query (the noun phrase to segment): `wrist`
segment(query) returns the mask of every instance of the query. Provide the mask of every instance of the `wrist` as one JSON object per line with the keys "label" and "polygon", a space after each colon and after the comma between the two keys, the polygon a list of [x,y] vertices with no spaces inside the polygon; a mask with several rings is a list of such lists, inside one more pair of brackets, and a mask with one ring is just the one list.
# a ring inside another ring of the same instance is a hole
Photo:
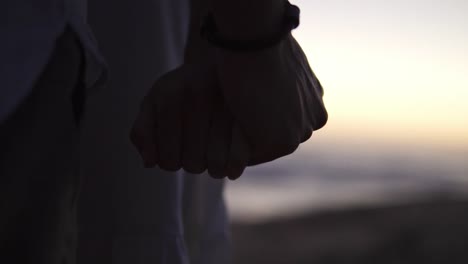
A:
{"label": "wrist", "polygon": [[226,38],[244,40],[256,39],[272,35],[282,26],[284,13],[285,3],[286,0],[238,0],[234,1],[220,0],[214,0],[212,6],[213,15],[218,29]]}

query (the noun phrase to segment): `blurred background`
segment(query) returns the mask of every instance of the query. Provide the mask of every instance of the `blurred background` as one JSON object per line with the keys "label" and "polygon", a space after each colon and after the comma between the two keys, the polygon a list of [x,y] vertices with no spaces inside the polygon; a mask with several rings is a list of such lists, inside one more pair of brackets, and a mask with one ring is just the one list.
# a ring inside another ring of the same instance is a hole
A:
{"label": "blurred background", "polygon": [[291,2],[299,6],[302,12],[301,25],[294,33],[325,90],[325,101],[330,117],[326,127],[317,132],[292,155],[269,164],[249,168],[241,179],[228,183],[226,197],[231,215],[236,263],[468,263],[468,0],[330,0],[324,1],[296,0]]}

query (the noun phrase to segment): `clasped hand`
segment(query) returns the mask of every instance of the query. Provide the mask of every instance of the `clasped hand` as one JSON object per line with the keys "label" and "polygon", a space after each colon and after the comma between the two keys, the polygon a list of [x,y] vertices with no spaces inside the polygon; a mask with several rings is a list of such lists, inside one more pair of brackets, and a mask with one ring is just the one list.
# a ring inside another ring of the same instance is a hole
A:
{"label": "clasped hand", "polygon": [[162,169],[172,171],[183,169],[191,173],[201,173],[207,169],[211,177],[237,179],[247,166],[268,162],[294,152],[300,144],[309,138],[314,130],[321,128],[327,122],[327,114],[322,101],[323,89],[310,68],[303,52],[293,37],[289,36],[277,46],[264,51],[248,53],[237,53],[216,49],[203,59],[182,66],[162,76],[153,86],[143,101],[131,133],[131,140],[140,152],[146,167],[158,166]]}

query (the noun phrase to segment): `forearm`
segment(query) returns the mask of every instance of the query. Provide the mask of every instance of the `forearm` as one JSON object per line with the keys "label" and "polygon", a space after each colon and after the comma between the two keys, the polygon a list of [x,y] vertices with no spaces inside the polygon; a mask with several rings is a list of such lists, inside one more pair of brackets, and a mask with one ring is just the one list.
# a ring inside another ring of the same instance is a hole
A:
{"label": "forearm", "polygon": [[226,38],[243,41],[253,41],[276,34],[281,30],[286,0],[192,0],[189,38],[186,50],[186,63],[163,76],[155,83],[143,102],[141,111],[132,131],[132,141],[139,149],[148,164],[158,164],[162,169],[177,170],[181,167],[190,172],[198,173],[207,168],[210,174],[217,177],[226,173],[231,176],[238,177],[247,164],[252,165],[264,163],[289,154],[312,135],[312,131],[323,126],[328,118],[322,100],[323,91],[320,84],[309,67],[306,57],[300,47],[290,34],[279,44],[256,52],[233,52],[228,49],[216,48],[200,36],[200,25],[202,20],[208,13],[212,13],[220,35]]}

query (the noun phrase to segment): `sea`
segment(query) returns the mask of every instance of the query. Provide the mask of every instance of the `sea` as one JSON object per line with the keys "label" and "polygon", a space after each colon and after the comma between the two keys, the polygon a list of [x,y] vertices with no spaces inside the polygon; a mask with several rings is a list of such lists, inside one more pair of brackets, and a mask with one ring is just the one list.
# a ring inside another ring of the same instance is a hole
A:
{"label": "sea", "polygon": [[343,209],[361,207],[372,207],[405,203],[434,198],[468,198],[468,148],[452,148],[434,147],[418,144],[377,144],[317,142],[304,144],[293,154],[266,164],[247,168],[241,178],[227,183],[225,195],[231,220],[245,222],[260,222],[282,217],[288,217],[318,211]]}

